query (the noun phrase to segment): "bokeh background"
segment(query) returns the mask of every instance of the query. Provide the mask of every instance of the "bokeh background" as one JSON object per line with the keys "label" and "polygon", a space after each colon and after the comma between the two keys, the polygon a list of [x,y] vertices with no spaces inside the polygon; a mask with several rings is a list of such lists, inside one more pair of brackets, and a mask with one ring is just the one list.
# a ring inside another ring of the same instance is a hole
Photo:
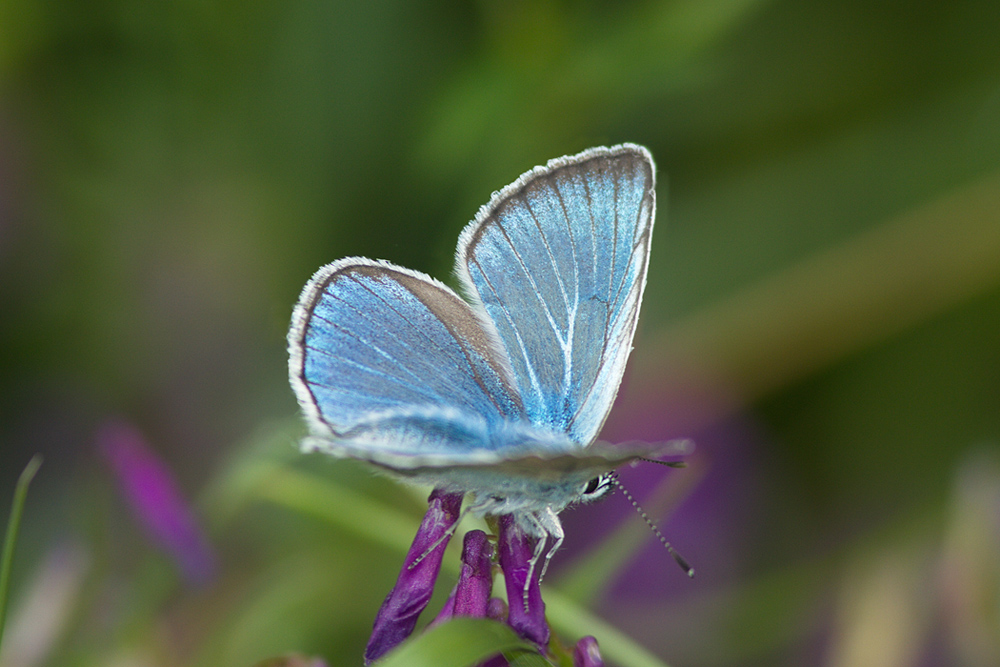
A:
{"label": "bokeh background", "polygon": [[[650,147],[659,168],[659,209],[644,309],[626,381],[602,437],[614,441],[694,437],[698,447],[684,471],[643,465],[622,477],[699,574],[688,582],[621,497],[566,512],[567,542],[548,580],[553,625],[567,641],[595,633],[610,664],[895,666],[1000,665],[1000,10],[992,0],[950,2],[699,0],[605,2],[268,0],[257,2],[11,1],[0,4],[0,513],[5,514],[17,475],[36,451],[46,459],[28,497],[2,665],[244,666],[290,650],[324,657],[330,665],[358,665],[375,611],[389,589],[424,508],[424,497],[353,464],[295,452],[302,429],[286,377],[285,331],[298,292],[316,267],[345,255],[379,257],[447,279],[458,232],[492,193],[535,164],[594,145],[633,141]],[[439,586],[446,594],[459,559],[453,551]]]}

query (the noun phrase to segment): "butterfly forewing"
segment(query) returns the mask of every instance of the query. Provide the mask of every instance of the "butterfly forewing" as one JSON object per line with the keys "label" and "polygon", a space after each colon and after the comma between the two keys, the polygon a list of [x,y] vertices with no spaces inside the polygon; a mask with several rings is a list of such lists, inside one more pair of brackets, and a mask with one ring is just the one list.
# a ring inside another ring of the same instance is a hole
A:
{"label": "butterfly forewing", "polygon": [[498,193],[463,233],[458,248],[457,271],[466,288],[481,302],[506,350],[527,416],[533,423],[566,433],[574,441],[586,446],[597,436],[616,394],[631,347],[646,274],[655,203],[653,162],[647,151],[639,146],[623,145],[609,149],[601,148],[553,161],[533,171]]}
{"label": "butterfly forewing", "polygon": [[303,291],[289,336],[291,381],[313,427],[313,435],[370,449],[385,449],[406,455],[453,453],[464,448],[489,447],[490,432],[506,422],[519,420],[524,413],[502,352],[488,338],[471,307],[448,288],[417,272],[361,258],[346,258],[321,269]]}

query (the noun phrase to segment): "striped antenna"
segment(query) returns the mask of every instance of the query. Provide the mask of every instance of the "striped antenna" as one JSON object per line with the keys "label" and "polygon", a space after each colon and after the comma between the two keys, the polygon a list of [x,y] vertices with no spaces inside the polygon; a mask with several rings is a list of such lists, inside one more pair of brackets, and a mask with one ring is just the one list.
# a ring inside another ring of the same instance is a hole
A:
{"label": "striped antenna", "polygon": [[[617,473],[609,477],[613,483],[622,493],[656,536],[681,568],[682,568],[689,577],[694,577],[694,568],[688,563],[686,559],[677,552],[651,520],[648,515],[637,502],[632,495],[621,483],[617,478]],[[651,462],[663,463],[671,467],[678,467],[668,463],[656,461]]]}

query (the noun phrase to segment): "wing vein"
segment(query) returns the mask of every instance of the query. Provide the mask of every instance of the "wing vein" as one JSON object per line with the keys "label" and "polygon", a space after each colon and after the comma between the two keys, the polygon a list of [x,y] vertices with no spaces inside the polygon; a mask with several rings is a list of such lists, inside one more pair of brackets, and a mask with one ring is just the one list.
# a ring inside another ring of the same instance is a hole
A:
{"label": "wing vein", "polygon": [[564,368],[562,394],[564,412],[568,411],[571,398],[573,365],[572,349],[576,330],[576,321],[579,313],[580,299],[580,287],[579,264],[577,253],[577,248],[569,213],[565,200],[556,180],[552,179],[551,185],[560,203],[566,226],[566,232],[572,257],[574,288],[573,304],[568,313],[567,321],[568,327],[566,339],[567,343],[564,347]]}
{"label": "wing vein", "polygon": [[[568,323],[570,314],[569,298],[561,275],[560,268],[557,263],[553,252],[535,212],[532,207],[526,195],[522,194],[521,198],[539,233],[540,239],[545,249],[561,294]],[[564,349],[567,344],[567,339],[560,335],[560,327],[551,314],[551,310],[547,307],[546,311],[550,314],[549,320],[555,334],[560,341]],[[542,302],[547,304],[542,297],[532,277],[532,283]]]}
{"label": "wing vein", "polygon": [[[408,388],[419,394],[432,398],[439,398],[432,393],[428,394],[426,390],[426,383],[416,384],[407,381],[403,378],[369,366],[362,362],[342,355],[337,355],[327,350],[310,345],[305,345],[304,348],[321,355],[332,358],[372,375],[374,375]],[[417,381],[422,379],[411,373]],[[382,351],[372,346],[377,351]]]}
{"label": "wing vein", "polygon": [[564,342],[559,335],[559,328],[549,307],[542,296],[539,288],[527,266],[523,258],[511,240],[503,226],[497,222],[496,225],[500,231],[518,262],[534,293],[541,306],[547,320],[557,339],[562,345]]}
{"label": "wing vein", "polygon": [[[363,337],[358,333],[326,318],[313,311],[310,319],[318,319],[333,328],[351,337],[374,351],[420,382],[425,382],[422,378],[395,356],[387,352],[375,343]],[[341,299],[336,299],[342,302],[345,306],[370,322],[377,324],[366,315],[351,304]],[[404,347],[412,351],[412,348],[397,336],[394,338]],[[304,340],[303,345],[315,349],[315,347],[306,345]],[[325,294],[332,297],[329,293]]]}
{"label": "wing vein", "polygon": [[[530,380],[533,389],[540,401],[544,399],[544,397],[540,383],[530,361],[524,340],[509,313],[506,309],[501,309],[505,320],[513,333],[516,340]],[[469,260],[478,267],[482,280],[494,295],[497,300],[501,300],[499,292],[487,276],[478,260],[473,255]]]}

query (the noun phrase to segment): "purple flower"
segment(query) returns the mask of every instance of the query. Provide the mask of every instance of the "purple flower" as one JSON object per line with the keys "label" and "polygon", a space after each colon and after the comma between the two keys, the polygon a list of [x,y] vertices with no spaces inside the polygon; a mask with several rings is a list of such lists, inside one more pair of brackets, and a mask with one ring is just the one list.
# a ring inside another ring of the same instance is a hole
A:
{"label": "purple flower", "polygon": [[[509,604],[502,599],[490,597],[492,586],[493,549],[487,534],[476,529],[466,534],[463,545],[461,574],[445,605],[430,625],[442,623],[454,616],[484,617],[507,623],[521,636],[537,644],[543,653],[549,650],[550,631],[544,613],[545,608],[539,585],[540,565],[531,563],[540,539],[525,533],[513,515],[500,515],[494,525],[498,534],[498,561],[504,575]],[[365,656],[366,665],[380,658],[408,637],[413,631],[419,616],[430,600],[448,539],[459,517],[462,495],[435,490],[429,498],[429,509],[416,535],[396,584],[379,610]],[[595,638],[586,636],[574,647],[572,658],[574,667],[603,667]],[[571,657],[559,642],[553,642],[554,658],[564,665]],[[479,667],[505,667],[509,664],[501,654],[482,663]]]}
{"label": "purple flower", "polygon": [[458,581],[452,593],[432,625],[442,622],[454,616],[486,617],[492,586],[492,547],[485,532],[477,529],[466,533],[463,544],[462,567]]}
{"label": "purple flower", "polygon": [[499,562],[504,575],[509,606],[508,623],[519,635],[536,643],[544,650],[548,644],[550,633],[544,614],[545,606],[541,596],[538,578],[540,567],[532,568],[530,563],[539,539],[525,534],[512,515],[501,515],[498,520],[499,532]]}
{"label": "purple flower", "polygon": [[485,532],[475,529],[465,535],[462,558],[463,564],[457,587],[453,614],[460,616],[485,617],[492,587],[492,564],[491,560],[493,549]]}
{"label": "purple flower", "polygon": [[99,430],[96,437],[99,448],[116,474],[121,488],[132,509],[157,544],[172,557],[187,580],[197,584],[204,584],[212,578],[215,570],[215,556],[203,535],[193,512],[181,494],[171,473],[166,465],[146,443],[142,435],[130,425],[119,421],[110,421]]}
{"label": "purple flower", "polygon": [[586,636],[579,640],[574,649],[573,654],[573,663],[574,667],[603,667],[604,663],[599,652],[597,641],[593,636]]}
{"label": "purple flower", "polygon": [[463,494],[451,494],[435,489],[429,497],[429,508],[413,541],[395,586],[386,598],[376,617],[373,630],[365,652],[365,664],[369,665],[400,643],[412,633],[420,614],[429,602],[440,567],[444,552],[459,516]]}

